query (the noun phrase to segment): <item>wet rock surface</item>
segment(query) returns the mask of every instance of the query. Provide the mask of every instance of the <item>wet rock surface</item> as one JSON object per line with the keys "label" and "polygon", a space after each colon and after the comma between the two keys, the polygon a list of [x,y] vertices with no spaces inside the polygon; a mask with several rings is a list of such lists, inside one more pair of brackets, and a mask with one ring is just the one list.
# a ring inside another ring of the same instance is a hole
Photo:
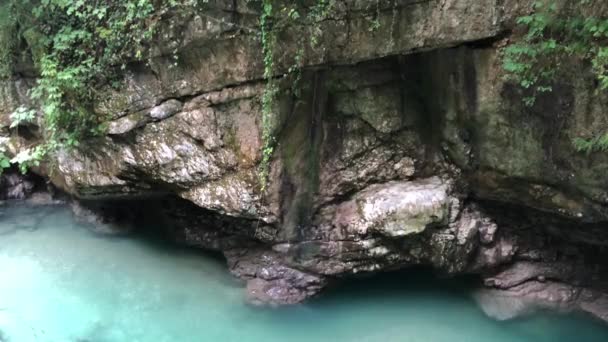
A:
{"label": "wet rock surface", "polygon": [[23,200],[31,196],[34,191],[36,184],[34,180],[15,171],[3,173],[0,177],[0,187],[2,190],[2,199],[7,200]]}
{"label": "wet rock surface", "polygon": [[[380,1],[381,31],[373,33],[365,26],[368,1],[344,1],[335,19],[323,23],[321,40],[332,40],[331,49],[305,59],[297,96],[290,78],[279,75],[288,63],[282,57],[277,60],[280,91],[272,130],[276,140],[267,187],[262,191],[258,175],[262,154],[262,100],[264,88],[259,43],[246,32],[234,31],[233,20],[240,18],[239,26],[258,20],[255,10],[238,1],[230,8],[214,3],[225,24],[212,23],[192,12],[163,35],[176,43],[159,46],[151,66],[130,65],[121,90],[105,90],[95,110],[109,119],[107,135],[85,143],[78,149],[60,152],[42,173],[59,188],[89,204],[73,202],[76,214],[104,233],[126,233],[130,228],[114,228],[115,222],[132,220],[132,215],[106,203],[119,200],[136,204],[155,195],[150,217],[165,227],[161,233],[176,242],[225,253],[231,272],[245,280],[251,302],[289,305],[319,294],[325,286],[343,278],[422,265],[432,267],[444,275],[480,274],[484,288],[477,297],[483,308],[496,318],[508,318],[537,309],[579,310],[608,321],[607,251],[608,247],[608,183],[605,154],[581,155],[572,148],[571,139],[601,125],[597,118],[607,109],[605,96],[595,94],[593,79],[582,76],[542,97],[532,109],[522,105],[520,92],[504,80],[498,51],[516,16],[530,4],[523,0],[506,6],[500,1]],[[32,80],[1,81],[0,117],[6,117],[21,101]],[[34,189],[26,179],[8,175],[1,180],[4,198],[28,198]],[[4,128],[12,154],[35,141]],[[163,49],[178,50],[182,64],[168,70],[173,61]],[[286,42],[282,52],[297,51]],[[384,38],[393,37],[391,46]]]}
{"label": "wet rock surface", "polygon": [[247,281],[246,289],[249,301],[255,304],[268,304],[272,305],[300,303],[306,299],[318,294],[327,284],[328,280],[320,275],[300,270],[286,265],[282,255],[262,248],[251,247],[247,249],[230,250],[225,253],[230,271],[236,276]]}

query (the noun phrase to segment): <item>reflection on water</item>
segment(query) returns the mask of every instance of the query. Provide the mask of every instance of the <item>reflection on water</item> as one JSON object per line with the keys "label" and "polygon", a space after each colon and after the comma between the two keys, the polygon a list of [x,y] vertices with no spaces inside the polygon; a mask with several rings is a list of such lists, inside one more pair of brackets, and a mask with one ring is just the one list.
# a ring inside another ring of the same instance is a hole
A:
{"label": "reflection on water", "polygon": [[536,341],[608,341],[608,329],[602,324],[576,316],[539,315],[511,322],[496,322],[485,317],[467,294],[467,282],[439,282],[424,273],[408,273],[378,277],[335,289],[323,297],[304,305],[275,309],[261,309],[244,304],[241,285],[228,274],[222,261],[196,251],[171,247],[149,239],[106,238],[94,235],[74,221],[66,208],[40,208],[10,207],[1,209],[0,230],[0,341],[24,342],[35,341],[81,342],[166,341],[333,341],[451,341]]}

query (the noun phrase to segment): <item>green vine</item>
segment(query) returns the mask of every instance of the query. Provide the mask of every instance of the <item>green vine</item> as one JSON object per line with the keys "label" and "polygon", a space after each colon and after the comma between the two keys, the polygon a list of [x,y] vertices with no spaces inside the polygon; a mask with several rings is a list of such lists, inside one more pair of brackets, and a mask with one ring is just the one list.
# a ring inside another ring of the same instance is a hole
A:
{"label": "green vine", "polygon": [[[17,45],[26,51],[40,74],[29,94],[32,101],[40,110],[39,114],[43,121],[44,141],[40,146],[24,151],[11,160],[24,167],[37,164],[47,154],[62,148],[71,148],[79,145],[85,138],[101,135],[105,131],[104,118],[94,114],[93,105],[97,97],[97,89],[106,86],[116,86],[120,78],[120,72],[129,60],[143,60],[163,16],[184,7],[197,5],[197,1],[115,0],[102,1],[94,0],[4,0],[0,12],[0,42],[3,52],[0,56],[0,76],[8,77],[12,74]],[[14,126],[33,121],[37,111],[27,108],[19,108],[12,116]]]}
{"label": "green vine", "polygon": [[[43,157],[62,148],[73,148],[88,138],[102,135],[105,131],[105,118],[95,114],[93,108],[100,95],[98,89],[120,86],[122,71],[129,61],[145,60],[161,22],[170,13],[200,5],[207,0],[0,0],[0,77],[10,77],[15,71],[16,59],[25,56],[32,60],[38,72],[37,83],[30,92],[32,108],[20,107],[11,115],[13,128],[23,125],[36,124],[43,129],[43,143],[17,154],[11,161],[27,167],[38,164]],[[273,133],[277,118],[274,113],[279,89],[278,82],[286,75],[280,75],[275,59],[279,34],[291,27],[299,27],[298,47],[290,62],[281,60],[281,68],[286,68],[288,77],[292,80],[292,93],[297,97],[302,68],[308,50],[324,52],[322,25],[340,0],[318,0],[313,4],[301,1],[259,0],[262,6],[259,20],[266,85],[261,101],[263,150],[259,173],[262,190],[266,189],[271,159],[277,143]],[[375,0],[375,16],[370,26],[370,32],[378,29],[381,9],[380,0]]]}
{"label": "green vine", "polygon": [[368,29],[370,32],[376,31],[381,27],[380,21],[381,9],[380,0],[376,0],[375,3],[375,13],[374,18],[370,20],[370,25]]}
{"label": "green vine", "polygon": [[266,80],[266,84],[262,99],[262,138],[263,142],[262,157],[259,173],[260,182],[262,191],[266,190],[270,167],[270,163],[275,147],[275,139],[273,134],[271,121],[273,117],[273,108],[278,89],[274,75],[275,62],[274,59],[274,47],[276,43],[276,35],[273,29],[271,20],[273,12],[273,7],[272,0],[263,0],[262,12],[260,19],[261,36],[264,59],[264,77]]}
{"label": "green vine", "polygon": [[[523,102],[528,106],[533,106],[540,94],[552,91],[556,80],[567,77],[568,67],[577,61],[589,64],[599,83],[599,90],[608,90],[608,2],[600,0],[556,1],[555,0],[534,1],[532,13],[518,18],[517,22],[525,31],[522,39],[506,48],[503,55],[503,67],[507,73],[509,79],[515,82],[527,92]],[[602,133],[593,138],[575,138],[573,144],[576,150],[587,152],[608,150],[608,134]]]}
{"label": "green vine", "polygon": [[277,42],[277,35],[288,26],[299,25],[307,29],[308,35],[298,35],[298,47],[293,57],[292,63],[287,70],[293,81],[291,86],[292,94],[299,96],[299,83],[301,79],[301,70],[305,55],[306,38],[311,49],[315,50],[321,47],[320,39],[323,33],[319,24],[330,15],[332,9],[335,4],[335,0],[318,0],[307,12],[305,16],[301,15],[302,8],[298,7],[297,2],[278,5],[276,1],[270,0],[263,0],[260,18],[260,27],[262,47],[264,58],[264,77],[266,81],[265,89],[262,98],[262,138],[263,142],[262,157],[258,174],[262,192],[267,189],[271,161],[277,143],[273,131],[276,118],[274,111],[276,104],[276,99],[279,91],[275,57]]}

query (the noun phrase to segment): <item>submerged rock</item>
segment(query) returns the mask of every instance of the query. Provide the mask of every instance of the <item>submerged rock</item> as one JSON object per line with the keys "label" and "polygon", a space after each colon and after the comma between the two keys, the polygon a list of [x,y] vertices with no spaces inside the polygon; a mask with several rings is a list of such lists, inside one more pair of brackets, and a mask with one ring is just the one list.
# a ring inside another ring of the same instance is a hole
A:
{"label": "submerged rock", "polygon": [[247,281],[246,289],[248,301],[254,304],[268,304],[272,305],[283,304],[296,304],[319,293],[327,284],[327,279],[322,276],[302,271],[285,265],[285,262],[281,256],[273,252],[261,249],[250,248],[246,250],[232,250],[225,252],[230,270],[234,275]]}

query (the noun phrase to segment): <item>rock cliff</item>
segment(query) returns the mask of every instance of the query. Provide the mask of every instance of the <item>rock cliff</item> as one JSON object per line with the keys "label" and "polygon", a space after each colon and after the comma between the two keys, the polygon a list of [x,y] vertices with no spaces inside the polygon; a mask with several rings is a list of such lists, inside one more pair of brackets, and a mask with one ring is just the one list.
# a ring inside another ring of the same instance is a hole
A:
{"label": "rock cliff", "polygon": [[[211,12],[194,12],[168,20],[155,46],[151,64],[129,63],[120,90],[104,89],[95,110],[109,120],[107,135],[83,143],[79,149],[60,152],[53,161],[34,170],[80,200],[92,201],[157,199],[154,212],[167,222],[167,234],[181,243],[224,252],[232,273],[246,280],[249,297],[254,302],[280,304],[301,302],[343,278],[419,265],[430,266],[446,275],[480,274],[485,288],[477,296],[487,312],[503,319],[536,308],[584,311],[608,321],[608,229],[608,175],[608,154],[583,155],[574,150],[571,139],[606,124],[607,97],[594,91],[598,85],[584,65],[577,76],[558,84],[553,93],[543,95],[531,109],[522,104],[520,89],[504,80],[499,50],[513,38],[514,18],[529,9],[529,1],[475,0],[408,0],[380,1],[344,0],[330,19],[319,22],[323,49],[307,51],[297,91],[286,73],[303,29],[294,27],[286,31],[276,55],[276,77],[280,85],[273,130],[277,143],[271,162],[268,186],[262,192],[258,172],[262,156],[262,99],[264,87],[261,45],[254,28],[260,13],[254,1],[210,1]],[[38,127],[8,128],[8,116],[19,104],[28,103],[26,94],[36,75],[25,71],[0,83],[0,115],[5,143],[13,154],[39,139]],[[375,16],[380,24],[376,31],[368,30],[369,18]],[[506,299],[512,304],[509,312],[495,312]],[[180,62],[175,66],[172,51],[177,53]]]}

